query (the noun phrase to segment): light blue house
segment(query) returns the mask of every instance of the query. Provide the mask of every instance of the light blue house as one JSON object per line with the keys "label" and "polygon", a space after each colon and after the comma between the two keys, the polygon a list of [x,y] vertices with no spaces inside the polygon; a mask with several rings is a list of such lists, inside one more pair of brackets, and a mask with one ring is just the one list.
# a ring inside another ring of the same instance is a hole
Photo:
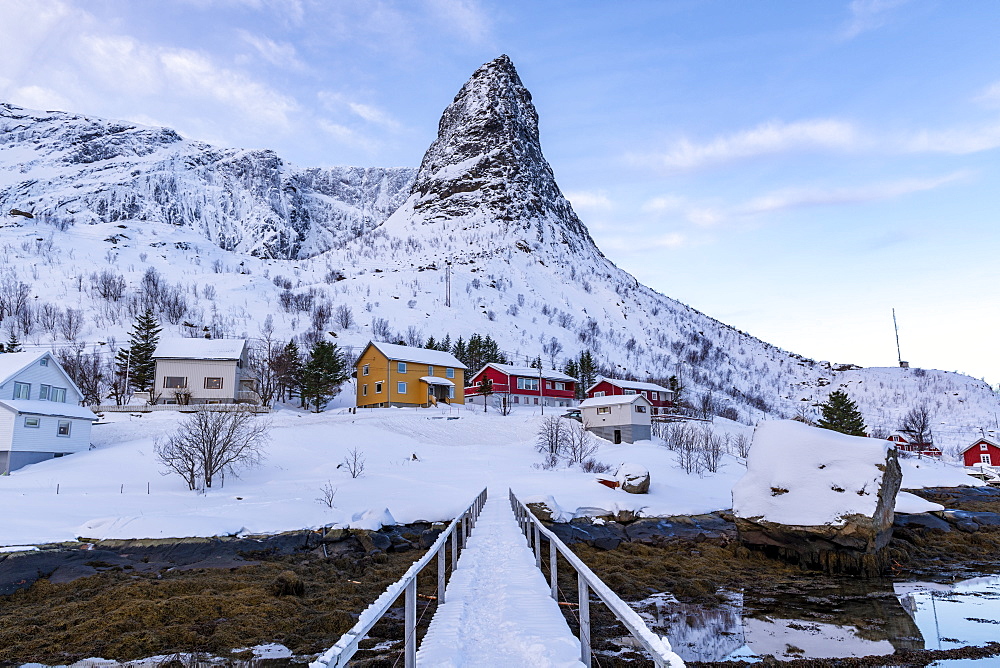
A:
{"label": "light blue house", "polygon": [[87,450],[90,444],[91,428],[96,415],[88,408],[79,406],[83,394],[49,352],[0,353],[0,474],[5,474],[24,466],[56,457]]}

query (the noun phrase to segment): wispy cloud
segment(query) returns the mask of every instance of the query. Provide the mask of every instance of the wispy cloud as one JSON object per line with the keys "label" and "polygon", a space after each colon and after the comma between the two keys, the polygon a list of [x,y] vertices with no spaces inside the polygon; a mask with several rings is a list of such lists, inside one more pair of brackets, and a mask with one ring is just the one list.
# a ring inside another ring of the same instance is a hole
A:
{"label": "wispy cloud", "polygon": [[53,90],[39,86],[31,85],[14,89],[9,96],[10,101],[21,106],[32,109],[72,111],[70,102],[64,96]]}
{"label": "wispy cloud", "polygon": [[862,33],[881,27],[890,21],[893,10],[909,2],[909,0],[852,0],[849,6],[850,17],[841,34],[843,39],[852,39]]}
{"label": "wispy cloud", "polygon": [[753,128],[699,143],[683,138],[664,153],[632,157],[632,161],[656,165],[671,171],[683,171],[757,156],[820,149],[850,150],[857,147],[860,141],[858,133],[851,123],[835,119],[814,119],[789,123],[769,122]]}
{"label": "wispy cloud", "polygon": [[377,147],[378,143],[370,137],[351,128],[327,119],[319,119],[317,123],[320,129],[337,141],[344,144],[361,148],[368,151],[372,151]]}
{"label": "wispy cloud", "polygon": [[565,193],[565,197],[569,200],[575,209],[592,210],[609,210],[613,207],[612,202],[605,192],[598,191],[574,191]]}
{"label": "wispy cloud", "polygon": [[383,110],[373,105],[359,102],[351,99],[344,94],[328,91],[321,91],[318,95],[320,102],[327,111],[336,114],[350,113],[353,117],[389,130],[398,131],[402,127],[401,123]]}
{"label": "wispy cloud", "polygon": [[259,57],[277,67],[290,70],[301,71],[307,69],[305,64],[300,60],[294,46],[288,43],[275,41],[263,36],[242,29],[237,31],[241,39],[255,50]]}
{"label": "wispy cloud", "polygon": [[975,153],[1000,147],[1000,123],[993,123],[976,127],[956,128],[941,130],[927,130],[918,132],[904,140],[903,148],[910,152],[923,152],[961,154]]}
{"label": "wispy cloud", "polygon": [[468,42],[475,44],[481,44],[490,40],[491,26],[486,13],[475,0],[426,0],[427,5],[432,14],[436,16],[443,26],[449,27]]}

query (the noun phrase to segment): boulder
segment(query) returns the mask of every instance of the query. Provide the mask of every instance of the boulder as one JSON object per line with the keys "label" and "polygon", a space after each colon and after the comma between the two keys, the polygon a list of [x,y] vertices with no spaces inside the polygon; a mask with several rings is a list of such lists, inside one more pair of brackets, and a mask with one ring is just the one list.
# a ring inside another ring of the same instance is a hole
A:
{"label": "boulder", "polygon": [[543,502],[532,502],[526,504],[526,506],[536,518],[544,522],[551,522],[553,517],[553,512],[549,505]]}
{"label": "boulder", "polygon": [[884,549],[892,535],[895,501],[902,477],[895,450],[888,441],[850,436],[788,420],[762,422],[757,427],[747,464],[747,473],[733,487],[733,511],[740,540],[748,547],[805,567],[837,573],[874,577],[883,573],[890,564]]}
{"label": "boulder", "polygon": [[641,465],[630,463],[623,463],[618,468],[616,476],[622,490],[632,494],[645,494],[649,492],[650,476],[648,469]]}

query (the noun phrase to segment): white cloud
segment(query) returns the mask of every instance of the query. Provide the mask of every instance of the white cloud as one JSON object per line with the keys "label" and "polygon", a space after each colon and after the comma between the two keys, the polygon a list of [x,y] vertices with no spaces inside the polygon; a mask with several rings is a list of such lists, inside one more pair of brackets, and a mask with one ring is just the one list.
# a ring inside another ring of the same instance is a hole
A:
{"label": "white cloud", "polygon": [[299,59],[295,47],[288,43],[275,41],[263,36],[257,35],[245,30],[237,30],[242,40],[253,48],[262,59],[280,68],[301,71],[306,69],[306,65]]}
{"label": "white cloud", "polygon": [[889,21],[892,10],[905,4],[910,0],[852,0],[849,6],[851,16],[841,35],[845,39],[851,39],[864,32],[881,27]]}
{"label": "white cloud", "polygon": [[1000,123],[995,123],[978,127],[949,129],[934,131],[921,131],[903,141],[903,149],[911,152],[932,152],[958,154],[965,154],[994,149],[1000,147]]}
{"label": "white cloud", "polygon": [[479,44],[489,40],[491,28],[485,12],[474,0],[426,0],[428,7],[439,19],[444,26],[448,27],[471,43]]}
{"label": "white cloud", "polygon": [[321,91],[317,96],[326,110],[336,114],[347,111],[354,116],[363,120],[368,123],[374,124],[389,130],[396,131],[401,128],[401,124],[389,114],[376,106],[357,102],[347,98],[345,94],[326,91]]}
{"label": "white cloud", "polygon": [[10,101],[15,104],[27,108],[41,110],[53,110],[72,111],[70,101],[55,91],[38,86],[25,86],[13,90],[9,96]]}
{"label": "white cloud", "polygon": [[327,119],[319,119],[317,123],[322,130],[336,140],[344,144],[361,148],[370,151],[374,150],[377,146],[377,142],[366,136],[346,126],[334,122]]}
{"label": "white cloud", "polygon": [[755,156],[815,149],[849,150],[857,147],[861,141],[857,132],[851,123],[834,119],[816,119],[790,123],[774,122],[762,124],[754,128],[726,136],[718,137],[706,143],[698,144],[684,138],[666,153],[636,157],[637,161],[654,164],[672,171],[688,170]]}
{"label": "white cloud", "polygon": [[613,208],[612,202],[606,193],[598,191],[576,191],[565,193],[565,197],[569,200],[575,209],[590,210],[609,210]]}

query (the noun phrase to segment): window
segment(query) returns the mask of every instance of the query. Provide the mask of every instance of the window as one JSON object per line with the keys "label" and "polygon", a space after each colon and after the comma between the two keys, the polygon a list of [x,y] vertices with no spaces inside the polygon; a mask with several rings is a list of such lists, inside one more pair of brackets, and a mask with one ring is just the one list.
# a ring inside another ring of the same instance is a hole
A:
{"label": "window", "polygon": [[407,383],[405,382],[398,382],[397,385],[397,393],[400,394],[406,394],[407,392]]}
{"label": "window", "polygon": [[362,368],[362,375],[364,376],[368,376],[369,374],[370,365],[369,364],[365,364]]}
{"label": "window", "polygon": [[981,463],[988,465],[992,465],[991,462],[991,458],[990,454],[981,454]]}
{"label": "window", "polygon": [[36,417],[25,417],[24,422],[24,426],[28,428],[38,428],[40,425],[40,418]]}
{"label": "window", "polygon": [[49,400],[55,402],[66,403],[66,388],[58,388],[54,387],[49,390]]}
{"label": "window", "polygon": [[553,389],[553,385],[552,381],[546,381],[545,383],[545,387],[548,389]]}
{"label": "window", "polygon": [[39,364],[44,367],[48,366],[48,357],[44,357],[40,360]]}
{"label": "window", "polygon": [[174,389],[187,388],[187,377],[174,377],[164,376],[163,388]]}
{"label": "window", "polygon": [[429,376],[433,376],[434,374],[434,367],[432,366],[428,366],[428,370],[427,375]]}
{"label": "window", "polygon": [[633,395],[637,392],[633,389],[624,389],[623,394],[626,395]]}
{"label": "window", "polygon": [[64,437],[69,437],[71,430],[71,422],[68,420],[58,420],[57,436]]}
{"label": "window", "polygon": [[539,399],[538,397],[534,397],[534,404],[537,405],[539,404]]}
{"label": "window", "polygon": [[28,383],[16,382],[15,380],[13,391],[13,399],[30,399],[30,391],[31,385]]}
{"label": "window", "polygon": [[204,389],[215,390],[219,390],[223,389],[223,378],[219,377],[204,377]]}
{"label": "window", "polygon": [[598,407],[597,409],[597,413],[600,414],[610,414],[611,412],[611,408],[607,406],[602,406],[604,407]]}
{"label": "window", "polygon": [[363,384],[362,389],[362,396],[367,396],[368,392],[368,386],[367,384]]}
{"label": "window", "polygon": [[517,389],[533,391],[537,391],[539,386],[537,378],[531,378],[517,377]]}
{"label": "window", "polygon": [[519,404],[519,395],[514,395],[513,399],[513,403],[515,404]]}
{"label": "window", "polygon": [[606,396],[606,393],[604,391],[594,392],[594,397],[602,397]]}
{"label": "window", "polygon": [[657,400],[659,399],[658,394],[658,392],[654,391],[652,392],[651,393],[651,397],[653,400]]}
{"label": "window", "polygon": [[448,398],[450,399],[454,399],[455,397],[455,387],[451,385],[448,389]]}
{"label": "window", "polygon": [[39,389],[39,393],[38,400],[49,400],[49,394],[51,387],[45,384],[41,384]]}
{"label": "window", "polygon": [[640,405],[636,405],[634,410],[638,413],[646,413],[646,406]]}
{"label": "window", "polygon": [[407,364],[404,362],[398,362],[397,365],[397,369],[398,373],[404,374],[407,373]]}
{"label": "window", "polygon": [[565,389],[565,383],[563,382],[556,382],[555,385],[555,389],[558,391],[564,391]]}
{"label": "window", "polygon": [[989,450],[988,449],[988,445],[986,444],[980,444],[980,450],[985,451]]}
{"label": "window", "polygon": [[376,382],[375,385],[375,393],[382,393],[383,382]]}
{"label": "window", "polygon": [[648,398],[647,396],[647,392],[645,391],[640,391],[640,393],[643,397]]}
{"label": "window", "polygon": [[452,368],[446,368],[446,378],[453,379],[455,375],[455,370]]}

